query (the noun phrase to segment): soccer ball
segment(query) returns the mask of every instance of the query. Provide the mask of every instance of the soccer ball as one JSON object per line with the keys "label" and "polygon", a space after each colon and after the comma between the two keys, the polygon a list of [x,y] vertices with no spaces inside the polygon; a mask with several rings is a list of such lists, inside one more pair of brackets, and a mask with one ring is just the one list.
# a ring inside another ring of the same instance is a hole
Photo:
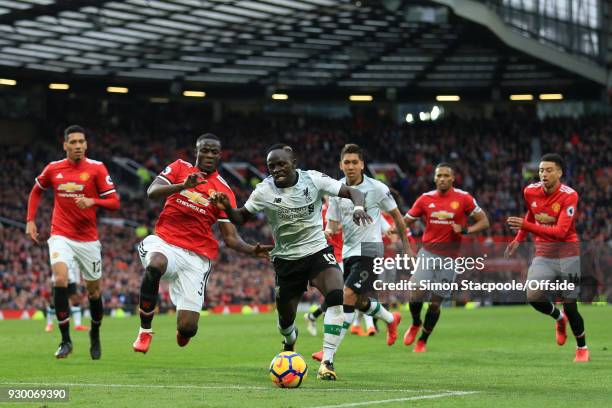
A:
{"label": "soccer ball", "polygon": [[296,388],[300,386],[303,381],[307,377],[308,367],[306,361],[300,354],[290,351],[286,351],[278,354],[272,361],[269,368],[269,377],[275,385],[281,388]]}

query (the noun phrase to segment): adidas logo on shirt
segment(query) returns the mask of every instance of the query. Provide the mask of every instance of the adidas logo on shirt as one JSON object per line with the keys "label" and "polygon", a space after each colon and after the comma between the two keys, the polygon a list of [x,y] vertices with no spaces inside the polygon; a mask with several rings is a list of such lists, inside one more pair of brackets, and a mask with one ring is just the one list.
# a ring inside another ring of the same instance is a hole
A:
{"label": "adidas logo on shirt", "polygon": [[56,179],[63,179],[63,176],[60,172],[56,177]]}
{"label": "adidas logo on shirt", "polygon": [[435,204],[434,203],[430,203],[428,207],[429,208],[435,208]]}

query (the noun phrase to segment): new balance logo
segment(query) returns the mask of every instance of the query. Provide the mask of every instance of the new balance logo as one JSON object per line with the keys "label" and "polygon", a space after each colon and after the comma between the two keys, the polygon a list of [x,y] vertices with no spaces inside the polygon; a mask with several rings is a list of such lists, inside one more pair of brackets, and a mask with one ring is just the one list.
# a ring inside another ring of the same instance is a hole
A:
{"label": "new balance logo", "polygon": [[62,173],[59,173],[56,177],[56,179],[62,179],[63,177]]}

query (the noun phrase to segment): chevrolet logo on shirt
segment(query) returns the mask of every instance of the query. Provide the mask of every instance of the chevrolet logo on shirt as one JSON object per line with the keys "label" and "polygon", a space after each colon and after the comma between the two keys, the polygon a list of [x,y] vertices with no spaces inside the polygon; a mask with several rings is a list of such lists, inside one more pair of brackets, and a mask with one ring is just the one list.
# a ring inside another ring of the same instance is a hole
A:
{"label": "chevrolet logo on shirt", "polygon": [[454,213],[448,212],[444,210],[439,210],[441,211],[438,211],[431,213],[431,217],[439,219],[450,219],[454,218]]}
{"label": "chevrolet logo on shirt", "polygon": [[61,184],[56,188],[60,191],[64,191],[68,193],[70,193],[78,191],[83,191],[84,187],[84,185],[75,183],[73,182],[69,182],[67,183]]}
{"label": "chevrolet logo on shirt", "polygon": [[544,224],[553,224],[556,220],[556,218],[549,215],[550,214],[544,213],[539,213],[534,215],[534,217],[539,223]]}
{"label": "chevrolet logo on shirt", "polygon": [[208,206],[210,202],[208,199],[204,198],[203,194],[195,191],[183,190],[179,193],[188,199],[192,203],[204,206]]}

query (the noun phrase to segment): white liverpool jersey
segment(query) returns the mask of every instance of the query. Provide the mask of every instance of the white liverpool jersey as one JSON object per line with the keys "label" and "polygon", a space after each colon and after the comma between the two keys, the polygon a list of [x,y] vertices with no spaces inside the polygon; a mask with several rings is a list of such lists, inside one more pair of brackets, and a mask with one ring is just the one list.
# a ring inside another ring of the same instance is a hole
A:
{"label": "white liverpool jersey", "polygon": [[244,207],[251,213],[264,212],[271,227],[276,247],[271,252],[272,259],[276,257],[291,260],[300,259],[326,248],[328,244],[323,232],[323,222],[321,212],[323,194],[337,196],[343,183],[315,170],[306,171],[297,169],[298,179],[296,185],[285,188],[280,188],[276,186],[271,175],[259,183],[251,194]]}
{"label": "white liverpool jersey", "polygon": [[[330,198],[327,219],[341,223],[343,234],[343,259],[353,256],[382,256],[382,218],[381,210],[388,212],[398,207],[391,194],[389,188],[381,182],[364,175],[362,183],[350,186],[362,192],[365,196],[365,210],[372,219],[373,223],[361,227],[353,222],[353,216],[354,206],[351,200],[338,197]],[[345,183],[347,179],[343,178],[341,182]]]}

